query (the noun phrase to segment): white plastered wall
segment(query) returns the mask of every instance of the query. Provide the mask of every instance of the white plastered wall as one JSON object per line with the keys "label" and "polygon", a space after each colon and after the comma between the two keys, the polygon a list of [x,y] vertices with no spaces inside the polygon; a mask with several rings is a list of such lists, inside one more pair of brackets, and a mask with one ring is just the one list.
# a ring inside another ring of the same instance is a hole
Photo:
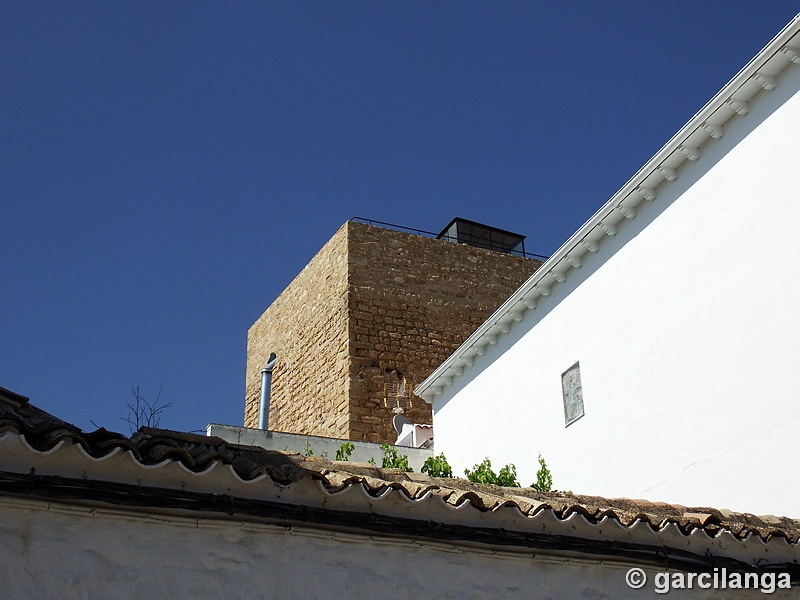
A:
{"label": "white plastered wall", "polygon": [[[338,598],[450,598],[454,599],[515,598],[642,598],[642,591],[627,587],[624,577],[631,563],[552,557],[537,552],[505,553],[495,548],[474,549],[418,540],[256,524],[242,522],[126,514],[102,509],[0,499],[0,543],[5,551],[0,566],[4,597],[76,599],[97,598],[131,599],[158,598],[307,600]],[[643,565],[652,588],[657,569]],[[743,597],[755,598],[760,592],[752,590]]]}
{"label": "white plastered wall", "polygon": [[[544,454],[558,489],[613,497],[621,496],[800,517],[800,480],[793,473],[800,407],[797,379],[800,342],[800,268],[796,259],[800,224],[800,67],[791,67],[782,73],[777,89],[757,95],[747,116],[736,116],[725,126],[725,137],[707,144],[699,161],[682,166],[677,182],[663,184],[655,201],[639,205],[637,218],[627,222],[559,286],[519,323],[433,402],[437,452],[443,451],[458,472],[489,456],[496,468],[513,461],[525,486],[535,478],[537,453]],[[561,373],[580,360],[585,416],[568,427],[564,424]]]}

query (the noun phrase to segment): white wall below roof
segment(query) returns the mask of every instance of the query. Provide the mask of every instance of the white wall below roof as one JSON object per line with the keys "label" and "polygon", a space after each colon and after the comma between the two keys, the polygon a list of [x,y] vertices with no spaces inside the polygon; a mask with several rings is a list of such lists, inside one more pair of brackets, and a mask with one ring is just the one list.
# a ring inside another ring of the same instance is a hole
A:
{"label": "white wall below roof", "polygon": [[[359,536],[305,528],[270,526],[242,522],[133,515],[79,507],[61,507],[52,503],[16,502],[0,498],[0,545],[4,550],[0,576],[5,598],[114,598],[118,600],[150,598],[244,599],[389,598],[547,598],[640,598],[643,591],[630,589],[625,583],[625,574],[631,564],[550,557],[538,552],[514,554],[378,536]],[[657,569],[645,566],[651,590]],[[746,598],[761,597],[753,588],[736,596]]]}
{"label": "white wall below roof", "polygon": [[[800,480],[790,472],[800,420],[800,394],[796,380],[800,339],[800,272],[796,259],[800,216],[800,68],[789,67],[776,90],[759,94],[746,117],[733,117],[722,139],[708,143],[698,163],[685,163],[676,182],[663,184],[654,203],[641,203],[636,219],[622,224],[618,236],[605,239],[598,254],[584,256],[584,264],[506,336],[434,402],[436,445],[459,473],[488,456],[498,468],[509,461],[516,464],[523,486],[535,479],[537,453],[542,452],[553,474],[555,488],[606,496],[644,497],[653,500],[800,516]],[[586,416],[565,429],[560,374],[580,360]]]}

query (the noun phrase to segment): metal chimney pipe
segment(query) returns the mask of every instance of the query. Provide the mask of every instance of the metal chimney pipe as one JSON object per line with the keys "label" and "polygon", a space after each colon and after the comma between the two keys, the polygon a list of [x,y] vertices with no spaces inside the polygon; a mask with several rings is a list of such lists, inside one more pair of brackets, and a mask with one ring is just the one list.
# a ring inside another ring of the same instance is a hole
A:
{"label": "metal chimney pipe", "polygon": [[259,413],[258,428],[264,430],[268,429],[271,384],[272,373],[276,360],[276,353],[271,353],[267,362],[261,372],[261,389]]}

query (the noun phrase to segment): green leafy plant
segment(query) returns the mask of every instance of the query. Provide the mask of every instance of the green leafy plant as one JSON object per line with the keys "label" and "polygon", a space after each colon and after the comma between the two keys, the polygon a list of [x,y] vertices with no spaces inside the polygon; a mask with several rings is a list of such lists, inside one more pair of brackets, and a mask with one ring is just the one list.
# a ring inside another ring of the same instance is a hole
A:
{"label": "green leafy plant", "polygon": [[509,464],[501,468],[497,476],[497,485],[508,487],[521,487],[517,479],[516,467],[512,464]]}
{"label": "green leafy plant", "polygon": [[337,449],[335,459],[337,461],[349,461],[351,455],[355,448],[354,444],[351,442],[345,442],[340,445],[339,449]]}
{"label": "green leafy plant", "polygon": [[420,470],[432,477],[436,477],[453,478],[452,469],[443,453],[436,456],[427,457]]}
{"label": "green leafy plant", "polygon": [[496,474],[491,468],[491,462],[487,456],[480,464],[474,465],[472,470],[468,469],[465,469],[465,474],[468,480],[474,483],[495,484],[497,478]]}
{"label": "green leafy plant", "polygon": [[309,440],[307,439],[306,441],[305,448],[303,452],[303,455],[307,457],[315,455],[313,449],[310,444]]}
{"label": "green leafy plant", "polygon": [[408,458],[406,455],[399,455],[397,449],[388,444],[381,444],[381,448],[383,452],[382,468],[390,468],[401,469],[406,472],[410,472],[414,470],[409,467]]}
{"label": "green leafy plant", "polygon": [[470,482],[476,483],[500,485],[507,487],[521,487],[517,480],[515,465],[511,464],[507,465],[501,469],[499,474],[495,473],[491,467],[491,462],[487,456],[480,464],[474,465],[472,470],[465,468],[465,474]]}
{"label": "green leafy plant", "polygon": [[538,460],[540,467],[536,474],[536,481],[530,485],[532,488],[538,491],[547,492],[551,491],[553,483],[552,475],[541,454],[538,455]]}

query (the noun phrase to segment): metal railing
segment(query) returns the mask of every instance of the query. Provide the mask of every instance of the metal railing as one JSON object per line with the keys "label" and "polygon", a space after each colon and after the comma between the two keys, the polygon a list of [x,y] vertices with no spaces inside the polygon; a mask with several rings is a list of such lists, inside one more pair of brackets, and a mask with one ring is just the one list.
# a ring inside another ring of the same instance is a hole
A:
{"label": "metal railing", "polygon": [[[354,216],[350,220],[370,225],[412,233],[428,237],[435,238],[439,237],[439,233],[407,227],[390,223]],[[534,253],[522,251],[511,251],[506,253],[527,258],[531,258],[544,261],[550,257]],[[439,238],[451,242],[456,241],[451,237],[446,236]]]}

